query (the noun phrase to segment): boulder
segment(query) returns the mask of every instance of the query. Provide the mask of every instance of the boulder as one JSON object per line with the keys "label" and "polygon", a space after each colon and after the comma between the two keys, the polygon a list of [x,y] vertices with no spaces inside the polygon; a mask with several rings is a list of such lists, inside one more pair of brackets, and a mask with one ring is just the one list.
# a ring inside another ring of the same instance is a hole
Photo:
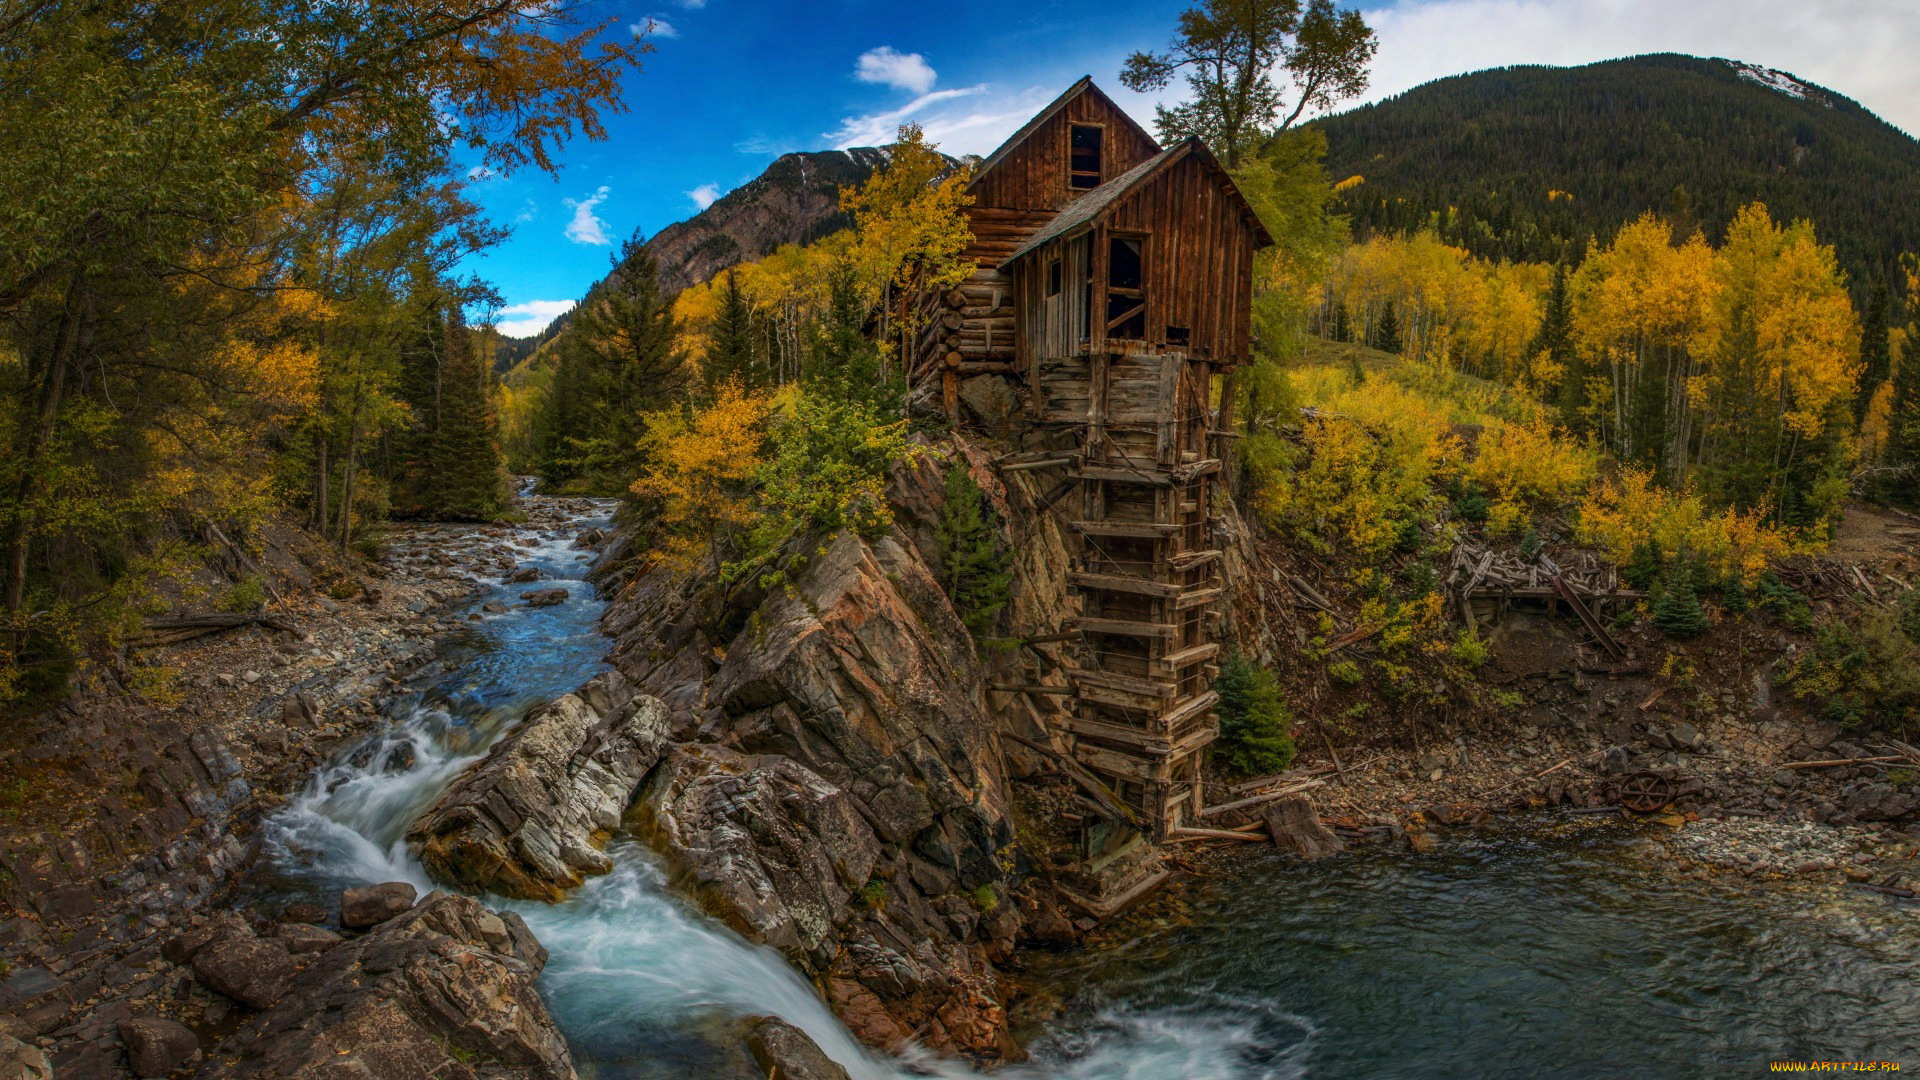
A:
{"label": "boulder", "polygon": [[43,1051],[10,1035],[0,1035],[0,1080],[53,1080],[54,1074],[50,1061]]}
{"label": "boulder", "polygon": [[299,956],[324,951],[340,943],[343,939],[341,935],[322,927],[302,923],[282,924],[272,935],[292,955]]}
{"label": "boulder", "polygon": [[222,1044],[197,1075],[204,1080],[335,1080],[524,1077],[533,1080],[573,1080],[575,1074],[567,1046],[535,988],[547,955],[517,914],[492,912],[469,897],[434,892],[409,911],[318,957],[295,981],[285,997]]}
{"label": "boulder", "polygon": [[404,913],[414,905],[418,895],[414,886],[405,882],[389,882],[380,884],[344,889],[340,895],[341,924],[348,929],[360,929],[373,926]]}
{"label": "boulder", "polygon": [[569,596],[568,590],[563,588],[546,589],[525,591],[520,594],[520,598],[530,607],[542,607],[558,605],[565,602]]}
{"label": "boulder", "polygon": [[751,939],[821,962],[831,959],[829,934],[853,894],[870,880],[879,856],[879,841],[848,795],[791,759],[773,756],[751,757],[717,746],[677,747],[662,763],[640,804],[648,825],[689,876],[703,907]]}
{"label": "boulder", "polygon": [[504,579],[505,584],[523,584],[539,580],[543,575],[539,567],[531,565],[525,565],[512,570]]}
{"label": "boulder", "polygon": [[557,901],[591,875],[608,872],[612,865],[599,849],[617,828],[640,783],[659,760],[666,745],[666,709],[657,700],[639,695],[619,674],[607,673],[529,715],[502,741],[444,791],[437,803],[412,823],[406,836],[430,872],[442,880],[515,898]]}
{"label": "boulder", "polygon": [[746,1022],[746,1046],[755,1063],[769,1080],[851,1080],[847,1070],[829,1058],[805,1032],[776,1016],[750,1017]]}
{"label": "boulder", "polygon": [[285,923],[317,924],[326,922],[327,912],[321,905],[309,902],[296,902],[286,906],[278,916],[278,921]]}
{"label": "boulder", "polygon": [[230,924],[192,953],[191,966],[205,986],[255,1009],[267,1009],[285,994],[299,965],[280,942],[258,938],[243,922],[236,927]]}
{"label": "boulder", "polygon": [[184,1025],[169,1019],[148,1016],[137,1017],[120,1022],[118,1032],[127,1049],[129,1067],[137,1078],[163,1078],[191,1063],[200,1056],[198,1037]]}
{"label": "boulder", "polygon": [[1912,813],[1919,806],[1913,796],[1889,784],[1883,782],[1864,785],[1848,795],[1845,802],[1846,811],[1854,817],[1863,821],[1880,821],[1897,819]]}

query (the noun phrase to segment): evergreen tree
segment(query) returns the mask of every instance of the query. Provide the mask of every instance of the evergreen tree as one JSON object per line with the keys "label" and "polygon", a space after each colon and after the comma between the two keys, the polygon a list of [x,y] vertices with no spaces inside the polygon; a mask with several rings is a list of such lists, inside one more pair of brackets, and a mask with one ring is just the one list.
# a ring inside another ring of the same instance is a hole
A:
{"label": "evergreen tree", "polygon": [[905,391],[897,373],[884,365],[877,345],[866,336],[867,306],[860,294],[857,267],[845,260],[836,263],[827,273],[828,303],[809,339],[802,377],[807,386],[838,396],[863,400],[885,415],[896,412]]}
{"label": "evergreen tree", "polygon": [[1280,772],[1290,764],[1296,751],[1290,733],[1292,719],[1273,673],[1235,653],[1227,658],[1217,679],[1219,734],[1215,749],[1235,771],[1250,775]]}
{"label": "evergreen tree", "polygon": [[1528,350],[1535,356],[1543,356],[1561,372],[1556,401],[1564,423],[1571,425],[1584,406],[1586,373],[1572,342],[1572,311],[1566,264],[1556,264],[1544,310],[1540,329]]}
{"label": "evergreen tree", "polygon": [[429,467],[425,487],[429,508],[437,518],[457,520],[488,520],[498,515],[507,502],[504,465],[494,439],[495,420],[491,390],[492,374],[477,350],[474,335],[456,307],[447,312],[437,421],[428,458]]}
{"label": "evergreen tree", "polygon": [[951,465],[945,477],[946,499],[936,526],[936,537],[941,555],[941,580],[956,611],[977,641],[988,644],[998,616],[1009,600],[1013,574],[1009,558],[1001,545],[997,518],[963,461]]}
{"label": "evergreen tree", "polygon": [[1652,622],[1662,633],[1675,638],[1690,638],[1704,632],[1708,627],[1707,617],[1698,599],[1695,586],[1694,573],[1683,554],[1676,562],[1652,606]]}
{"label": "evergreen tree", "polygon": [[1920,505],[1920,339],[1920,326],[1916,326],[1891,376],[1891,395],[1886,462],[1897,469],[1886,486],[1893,501],[1907,505]]}
{"label": "evergreen tree", "polygon": [[1857,425],[1863,419],[1877,390],[1889,377],[1891,366],[1890,320],[1892,296],[1884,280],[1876,280],[1871,290],[1863,318],[1860,350],[1861,372],[1853,419]]}
{"label": "evergreen tree", "polygon": [[1390,300],[1386,305],[1376,327],[1374,347],[1381,351],[1398,354],[1402,349],[1400,331],[1394,305]]}
{"label": "evergreen tree", "polygon": [[765,380],[760,378],[755,363],[755,338],[752,311],[740,289],[736,274],[730,269],[726,275],[719,313],[714,318],[702,371],[703,380],[709,399],[729,380],[736,379],[747,389],[765,385]]}
{"label": "evergreen tree", "polygon": [[624,491],[639,471],[643,415],[670,405],[687,385],[687,371],[676,349],[678,327],[672,315],[672,303],[659,289],[656,261],[637,237],[624,243],[610,276],[577,308],[561,345],[559,365],[545,403],[540,425],[542,475],[557,486],[609,492]]}

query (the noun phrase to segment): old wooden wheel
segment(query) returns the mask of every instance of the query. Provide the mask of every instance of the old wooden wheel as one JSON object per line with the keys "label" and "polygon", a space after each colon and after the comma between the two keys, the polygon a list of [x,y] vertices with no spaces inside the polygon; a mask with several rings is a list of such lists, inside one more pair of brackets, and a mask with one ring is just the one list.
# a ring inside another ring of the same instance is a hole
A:
{"label": "old wooden wheel", "polygon": [[1665,778],[1650,772],[1642,772],[1627,777],[1620,782],[1617,800],[1624,807],[1637,813],[1649,813],[1660,810],[1673,801],[1675,794],[1672,784]]}

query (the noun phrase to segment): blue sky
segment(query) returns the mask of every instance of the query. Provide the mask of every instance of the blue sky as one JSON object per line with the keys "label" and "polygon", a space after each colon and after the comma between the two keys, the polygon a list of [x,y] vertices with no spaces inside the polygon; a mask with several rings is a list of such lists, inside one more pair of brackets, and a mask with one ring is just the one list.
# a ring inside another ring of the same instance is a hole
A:
{"label": "blue sky", "polygon": [[[975,0],[967,4],[842,0],[805,4],[763,0],[596,0],[619,34],[650,24],[655,51],[627,87],[628,114],[607,117],[608,140],[569,144],[557,179],[533,172],[476,180],[469,192],[513,237],[466,266],[497,285],[507,305],[498,318],[504,332],[535,333],[602,276],[621,239],[689,217],[709,200],[755,177],[781,152],[882,143],[903,119],[918,120],[950,154],[986,153],[1074,79],[1088,73],[1144,123],[1151,119],[1153,100],[1120,89],[1115,75],[1129,51],[1163,47],[1186,0]],[[1435,0],[1403,0],[1394,4],[1361,3],[1381,42],[1368,101],[1447,75],[1517,62],[1571,64],[1658,50],[1726,56],[1781,68],[1855,98],[1907,132],[1920,132],[1920,2],[1911,0]]]}

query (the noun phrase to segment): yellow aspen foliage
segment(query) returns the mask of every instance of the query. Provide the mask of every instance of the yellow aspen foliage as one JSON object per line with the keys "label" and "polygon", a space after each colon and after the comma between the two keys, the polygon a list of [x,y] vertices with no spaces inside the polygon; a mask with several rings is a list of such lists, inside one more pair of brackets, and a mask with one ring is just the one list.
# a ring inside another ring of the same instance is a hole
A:
{"label": "yellow aspen foliage", "polygon": [[1651,544],[1667,559],[1684,552],[1725,577],[1751,584],[1765,569],[1769,559],[1785,556],[1795,550],[1794,538],[1767,523],[1759,511],[1742,512],[1730,507],[1717,514],[1709,509],[1699,494],[1691,490],[1675,491],[1657,486],[1647,470],[1627,469],[1617,478],[1605,478],[1582,500],[1575,535],[1582,542],[1602,548],[1617,564],[1629,561],[1638,547]]}
{"label": "yellow aspen foliage", "polygon": [[1555,429],[1543,416],[1524,421],[1494,421],[1479,438],[1474,457],[1462,467],[1463,476],[1494,494],[1488,524],[1497,535],[1518,532],[1530,524],[1533,511],[1567,504],[1587,490],[1597,470],[1596,454],[1591,448]]}
{"label": "yellow aspen foliage", "polygon": [[646,416],[647,433],[640,442],[647,463],[640,477],[631,484],[632,493],[658,503],[663,560],[681,569],[690,569],[711,552],[716,541],[744,534],[757,517],[749,497],[751,482],[762,465],[767,423],[775,405],[766,392],[745,392],[736,381],[723,385],[713,405],[690,416],[672,408]]}

